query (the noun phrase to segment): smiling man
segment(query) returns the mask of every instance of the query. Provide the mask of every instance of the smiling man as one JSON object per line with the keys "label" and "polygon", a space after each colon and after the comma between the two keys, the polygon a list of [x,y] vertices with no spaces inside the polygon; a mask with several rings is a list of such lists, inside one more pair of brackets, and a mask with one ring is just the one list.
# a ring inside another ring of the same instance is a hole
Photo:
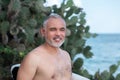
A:
{"label": "smiling man", "polygon": [[26,57],[24,58],[18,71],[17,80],[72,80],[71,60],[69,54],[70,53],[68,53],[60,48],[60,47],[63,43],[65,39],[66,33],[66,24],[63,18],[57,14],[52,14],[44,21],[43,26],[43,28],[39,31],[41,31],[41,35],[45,38],[45,43],[39,46],[26,55]]}

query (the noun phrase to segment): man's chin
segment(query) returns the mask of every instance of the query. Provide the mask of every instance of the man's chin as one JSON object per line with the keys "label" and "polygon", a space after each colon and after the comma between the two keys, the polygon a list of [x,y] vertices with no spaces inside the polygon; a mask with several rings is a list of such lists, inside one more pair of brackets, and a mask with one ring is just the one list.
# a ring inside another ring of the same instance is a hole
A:
{"label": "man's chin", "polygon": [[57,43],[59,42],[51,42],[47,41],[49,45],[50,45],[57,48],[61,47],[61,46],[64,42],[65,41],[61,42]]}
{"label": "man's chin", "polygon": [[57,45],[53,44],[51,45],[54,47],[58,48],[62,45],[60,44],[55,44]]}
{"label": "man's chin", "polygon": [[49,44],[52,46],[57,48],[62,47],[60,46],[64,43],[62,41],[61,43],[57,43]]}

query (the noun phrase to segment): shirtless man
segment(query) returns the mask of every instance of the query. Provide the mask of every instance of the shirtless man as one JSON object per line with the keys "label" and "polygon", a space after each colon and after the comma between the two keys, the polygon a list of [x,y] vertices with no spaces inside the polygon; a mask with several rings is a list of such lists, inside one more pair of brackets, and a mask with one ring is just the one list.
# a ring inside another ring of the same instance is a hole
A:
{"label": "shirtless man", "polygon": [[26,56],[23,60],[19,69],[17,77],[17,80],[72,80],[71,76],[72,76],[71,64],[71,60],[69,54],[65,51],[60,48],[60,47],[63,43],[65,39],[66,33],[66,24],[63,18],[56,14],[52,14],[45,20],[43,24],[43,28],[40,30],[42,35],[45,39],[45,43],[36,48],[26,55]]}

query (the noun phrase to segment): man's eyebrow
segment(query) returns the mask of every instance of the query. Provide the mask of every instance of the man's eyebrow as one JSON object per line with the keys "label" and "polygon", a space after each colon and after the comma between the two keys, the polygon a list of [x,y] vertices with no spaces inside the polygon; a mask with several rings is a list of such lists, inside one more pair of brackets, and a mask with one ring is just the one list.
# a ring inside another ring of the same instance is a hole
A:
{"label": "man's eyebrow", "polygon": [[65,31],[66,29],[67,28],[64,27],[60,28],[60,30]]}
{"label": "man's eyebrow", "polygon": [[54,27],[50,27],[49,30],[56,30],[56,28]]}

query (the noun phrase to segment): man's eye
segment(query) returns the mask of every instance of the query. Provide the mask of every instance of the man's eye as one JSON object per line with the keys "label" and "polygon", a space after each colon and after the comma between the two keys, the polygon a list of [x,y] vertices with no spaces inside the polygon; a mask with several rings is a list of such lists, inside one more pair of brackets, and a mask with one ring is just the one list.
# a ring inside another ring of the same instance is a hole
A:
{"label": "man's eye", "polygon": [[61,31],[65,31],[65,28],[62,28]]}

